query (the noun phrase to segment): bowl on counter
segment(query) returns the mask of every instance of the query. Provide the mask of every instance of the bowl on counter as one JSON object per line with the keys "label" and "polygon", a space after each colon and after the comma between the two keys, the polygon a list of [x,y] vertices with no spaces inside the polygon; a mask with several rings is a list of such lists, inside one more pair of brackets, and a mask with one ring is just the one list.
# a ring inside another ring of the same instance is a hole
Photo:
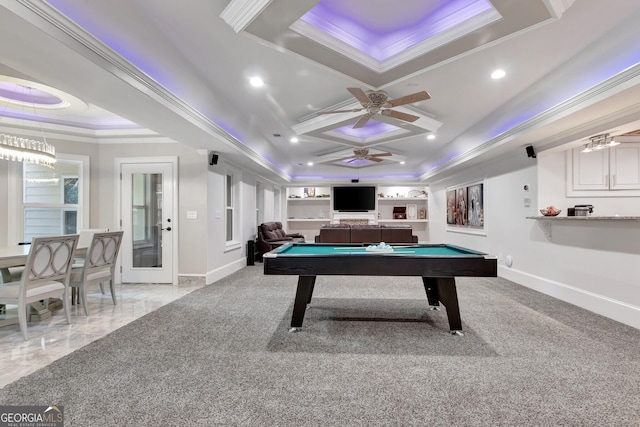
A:
{"label": "bowl on counter", "polygon": [[544,216],[556,216],[560,214],[561,212],[561,210],[559,209],[555,209],[551,210],[547,208],[543,209],[540,209],[541,214]]}

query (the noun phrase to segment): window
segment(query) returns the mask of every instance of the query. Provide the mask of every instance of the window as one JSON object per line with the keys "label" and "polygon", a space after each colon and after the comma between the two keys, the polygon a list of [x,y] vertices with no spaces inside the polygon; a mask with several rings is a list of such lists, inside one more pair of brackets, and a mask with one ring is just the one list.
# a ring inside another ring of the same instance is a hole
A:
{"label": "window", "polygon": [[226,201],[225,205],[226,213],[226,241],[228,242],[233,241],[234,211],[233,183],[233,174],[226,174]]}
{"label": "window", "polygon": [[264,213],[265,207],[264,196],[264,192],[262,184],[257,180],[255,185],[256,197],[256,226],[264,222]]}
{"label": "window", "polygon": [[78,221],[81,208],[80,197],[82,162],[70,160],[58,160],[52,168],[28,163],[24,163],[22,168],[23,182],[23,230],[22,241],[31,241],[34,236],[69,234],[77,233],[79,226]]}
{"label": "window", "polygon": [[240,242],[240,195],[241,175],[240,171],[229,169],[225,175],[225,233],[227,246],[235,245]]}

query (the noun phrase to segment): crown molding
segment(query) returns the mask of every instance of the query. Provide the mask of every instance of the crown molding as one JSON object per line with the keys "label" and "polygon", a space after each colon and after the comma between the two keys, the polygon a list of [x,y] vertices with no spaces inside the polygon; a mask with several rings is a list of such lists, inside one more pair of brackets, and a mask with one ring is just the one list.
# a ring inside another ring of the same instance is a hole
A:
{"label": "crown molding", "polygon": [[554,18],[558,19],[574,4],[575,0],[544,0],[545,5],[546,3],[547,8],[550,12]]}
{"label": "crown molding", "polygon": [[[364,43],[361,39],[355,37],[333,23],[317,15],[313,15],[315,25],[299,19],[289,27],[293,31],[342,55],[378,73],[384,73],[413,60],[451,42],[503,18],[498,11],[493,9],[478,13],[478,5],[474,4],[458,14],[459,23],[453,27],[417,43],[413,40],[420,40],[422,32],[429,28],[422,28],[379,50],[388,58],[380,61],[355,47]],[[329,27],[329,31],[320,29]],[[390,54],[395,51],[399,53]]]}
{"label": "crown molding", "polygon": [[[621,72],[609,79],[557,105],[542,112],[478,146],[451,160],[428,171],[420,176],[421,181],[434,177],[481,155],[492,149],[508,142],[518,136],[569,115],[594,104],[640,83],[640,65],[636,65]],[[616,113],[615,115],[628,114],[629,108]],[[594,124],[590,122],[581,127],[586,128]],[[604,122],[601,127],[607,127]]]}
{"label": "crown molding", "polygon": [[78,53],[140,92],[200,129],[214,137],[219,141],[248,158],[258,165],[286,181],[290,181],[291,177],[220,127],[211,120],[172,93],[81,27],[44,1],[40,0],[18,0],[10,2],[12,11],[47,34],[70,47]]}
{"label": "crown molding", "polygon": [[271,4],[272,0],[231,0],[220,16],[227,24],[231,26],[236,33],[243,31],[247,26]]}

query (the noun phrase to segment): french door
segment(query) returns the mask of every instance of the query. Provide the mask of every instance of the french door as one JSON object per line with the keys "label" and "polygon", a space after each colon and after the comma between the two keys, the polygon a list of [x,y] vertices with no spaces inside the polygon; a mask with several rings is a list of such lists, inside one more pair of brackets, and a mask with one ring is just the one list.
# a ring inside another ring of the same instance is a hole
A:
{"label": "french door", "polygon": [[122,256],[122,275],[121,279],[123,283],[177,283],[177,256],[175,243],[177,244],[175,213],[176,186],[174,180],[174,173],[178,165],[174,159],[140,163],[129,163],[124,158],[120,163],[120,220],[124,235],[121,248]]}

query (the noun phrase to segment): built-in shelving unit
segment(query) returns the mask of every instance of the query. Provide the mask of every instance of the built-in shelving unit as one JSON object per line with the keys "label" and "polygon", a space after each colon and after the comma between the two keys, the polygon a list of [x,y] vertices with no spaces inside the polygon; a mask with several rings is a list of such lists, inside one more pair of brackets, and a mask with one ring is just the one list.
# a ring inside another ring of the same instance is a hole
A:
{"label": "built-in shelving unit", "polygon": [[[428,222],[428,194],[425,187],[396,187],[380,186],[378,189],[377,209],[378,217],[378,222],[391,223],[424,223]],[[407,219],[394,219],[394,208],[405,208]]]}
{"label": "built-in shelving unit", "polygon": [[[289,187],[286,191],[286,229],[290,232],[300,232],[309,240],[313,239],[322,224],[336,223],[347,218],[358,220],[364,219],[370,223],[388,224],[397,223],[411,224],[421,240],[425,242],[428,238],[427,228],[428,218],[428,197],[427,188],[423,186],[377,186],[376,210],[360,213],[337,212],[332,210],[332,187]],[[394,208],[403,208],[408,216],[402,219],[394,218]]]}
{"label": "built-in shelving unit", "polygon": [[331,220],[331,189],[328,187],[291,187],[287,189],[287,205],[286,209],[287,215],[287,222],[291,223],[296,222],[310,222],[329,223]]}

